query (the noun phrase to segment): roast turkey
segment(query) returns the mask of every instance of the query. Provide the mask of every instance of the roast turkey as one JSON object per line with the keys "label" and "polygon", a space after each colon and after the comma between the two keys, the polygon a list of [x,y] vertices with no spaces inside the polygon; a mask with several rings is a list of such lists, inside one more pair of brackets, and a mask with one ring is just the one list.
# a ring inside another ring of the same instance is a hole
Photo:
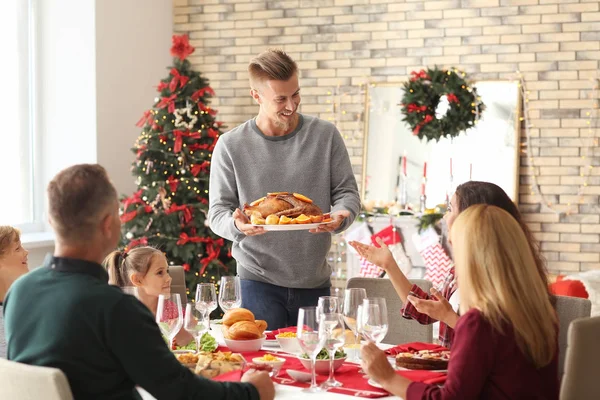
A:
{"label": "roast turkey", "polygon": [[311,200],[302,195],[285,192],[271,193],[267,196],[252,203],[252,205],[244,204],[244,213],[249,217],[258,212],[263,219],[272,214],[279,217],[284,216],[290,218],[294,218],[303,214],[307,216],[314,216],[323,214],[321,209],[311,201],[304,201],[303,199]]}

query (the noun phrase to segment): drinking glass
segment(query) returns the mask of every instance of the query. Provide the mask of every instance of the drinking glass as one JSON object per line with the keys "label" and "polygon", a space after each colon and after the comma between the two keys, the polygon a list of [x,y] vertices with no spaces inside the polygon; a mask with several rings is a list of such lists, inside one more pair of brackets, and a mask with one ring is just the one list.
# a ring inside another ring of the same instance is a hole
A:
{"label": "drinking glass", "polygon": [[310,387],[303,390],[303,392],[319,392],[322,390],[316,383],[316,373],[315,369],[316,357],[323,347],[326,340],[326,336],[319,333],[319,313],[316,307],[301,307],[299,309],[297,327],[297,339],[302,350],[309,355],[311,362],[311,372],[312,378]]}
{"label": "drinking glass", "polygon": [[201,312],[203,316],[210,318],[210,313],[217,308],[217,298],[216,294],[215,285],[211,283],[202,283],[197,285],[195,300],[195,306],[198,311]]}
{"label": "drinking glass", "polygon": [[337,313],[341,312],[341,307],[339,298],[335,296],[322,296],[318,298],[318,303],[317,307],[320,313],[322,314]]}
{"label": "drinking glass", "polygon": [[184,320],[184,329],[190,333],[195,339],[197,352],[200,352],[200,342],[203,334],[209,330],[209,318],[200,311],[196,309],[192,303],[186,304],[186,308]]}
{"label": "drinking glass", "polygon": [[320,315],[319,334],[325,336],[325,347],[328,351],[330,359],[330,371],[328,380],[322,383],[322,388],[337,387],[343,386],[343,384],[334,378],[334,368],[335,354],[338,349],[343,346],[345,342],[343,315],[337,312],[335,313],[324,313]]}
{"label": "drinking glass", "polygon": [[162,333],[169,340],[169,349],[173,349],[173,341],[175,337],[180,330],[183,324],[182,308],[180,294],[174,294],[166,295],[160,294],[158,300],[158,304],[156,312],[156,321]]}
{"label": "drinking glass", "polygon": [[[356,344],[360,343],[358,339],[359,335],[357,328],[357,311],[359,306],[367,296],[366,294],[366,290],[362,288],[353,288],[349,289],[346,289],[344,295],[342,313],[343,311],[344,320],[347,326],[351,329],[354,334]],[[353,355],[348,361],[358,362],[359,359],[356,351],[352,351]]]}
{"label": "drinking glass", "polygon": [[361,332],[366,339],[375,343],[378,344],[383,340],[387,333],[388,329],[388,319],[386,302],[384,298],[368,298],[363,301],[361,313]]}
{"label": "drinking glass", "polygon": [[241,307],[242,302],[241,291],[241,285],[239,276],[222,276],[220,282],[219,292],[218,299],[218,303],[224,313],[233,308],[237,308]]}

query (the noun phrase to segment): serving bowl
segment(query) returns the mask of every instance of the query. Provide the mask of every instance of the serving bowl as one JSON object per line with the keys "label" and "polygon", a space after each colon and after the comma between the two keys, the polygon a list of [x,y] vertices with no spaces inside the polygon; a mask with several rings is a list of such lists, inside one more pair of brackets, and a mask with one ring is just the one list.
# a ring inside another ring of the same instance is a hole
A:
{"label": "serving bowl", "polygon": [[[324,375],[328,375],[330,370],[330,359],[324,360],[316,360],[315,366],[315,370],[317,374]],[[311,371],[311,360],[309,359],[298,356],[298,359],[306,370]],[[346,359],[346,356],[341,358],[336,358],[334,361],[334,371],[341,367]]]}
{"label": "serving bowl", "polygon": [[224,338],[224,341],[227,347],[233,352],[241,353],[246,352],[251,352],[260,350],[267,336],[263,335],[260,339],[246,340],[235,340]]}

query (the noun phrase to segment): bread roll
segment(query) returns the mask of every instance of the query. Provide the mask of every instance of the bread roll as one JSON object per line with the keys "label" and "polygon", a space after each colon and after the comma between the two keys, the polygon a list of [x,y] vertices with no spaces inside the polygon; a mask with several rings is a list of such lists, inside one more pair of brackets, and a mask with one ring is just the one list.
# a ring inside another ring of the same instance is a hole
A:
{"label": "bread roll", "polygon": [[223,325],[230,327],[237,322],[242,321],[247,321],[254,322],[255,320],[254,314],[251,311],[244,308],[235,308],[229,310],[224,314],[223,319]]}
{"label": "bread roll", "polygon": [[267,326],[267,322],[264,320],[256,320],[255,322],[261,334],[266,330]]}
{"label": "bread roll", "polygon": [[238,321],[229,327],[228,331],[230,339],[235,340],[248,340],[259,339],[262,335],[254,321]]}

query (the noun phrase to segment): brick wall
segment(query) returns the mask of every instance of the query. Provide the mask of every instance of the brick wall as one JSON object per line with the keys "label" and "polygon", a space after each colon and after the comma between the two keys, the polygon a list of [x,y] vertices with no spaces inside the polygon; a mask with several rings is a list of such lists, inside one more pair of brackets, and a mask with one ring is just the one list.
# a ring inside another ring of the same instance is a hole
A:
{"label": "brick wall", "polygon": [[[236,0],[174,0],[175,32],[189,34],[196,51],[192,63],[209,78],[218,96],[213,104],[219,111],[220,117],[230,128],[254,116],[258,110],[249,95],[246,67],[252,57],[270,47],[281,47],[297,61],[301,70],[302,112],[335,121],[345,137],[359,183],[362,166],[362,133],[357,131],[357,119],[363,111],[363,98],[360,94],[365,82],[403,81],[412,70],[435,65],[462,68],[474,79],[511,79],[517,69],[522,71],[528,87],[532,143],[533,169],[525,156],[521,161],[520,206],[541,243],[550,271],[563,273],[600,268],[600,168],[587,166],[600,165],[596,157],[582,157],[593,154],[594,138],[600,128],[590,133],[587,123],[586,113],[591,104],[589,96],[593,78],[597,78],[600,56],[600,9],[598,0],[458,0],[436,1],[366,0],[300,0],[278,1]],[[537,175],[542,192],[560,215],[546,210],[539,204],[540,196],[531,192],[532,173]],[[577,195],[586,180],[582,199]]]}

